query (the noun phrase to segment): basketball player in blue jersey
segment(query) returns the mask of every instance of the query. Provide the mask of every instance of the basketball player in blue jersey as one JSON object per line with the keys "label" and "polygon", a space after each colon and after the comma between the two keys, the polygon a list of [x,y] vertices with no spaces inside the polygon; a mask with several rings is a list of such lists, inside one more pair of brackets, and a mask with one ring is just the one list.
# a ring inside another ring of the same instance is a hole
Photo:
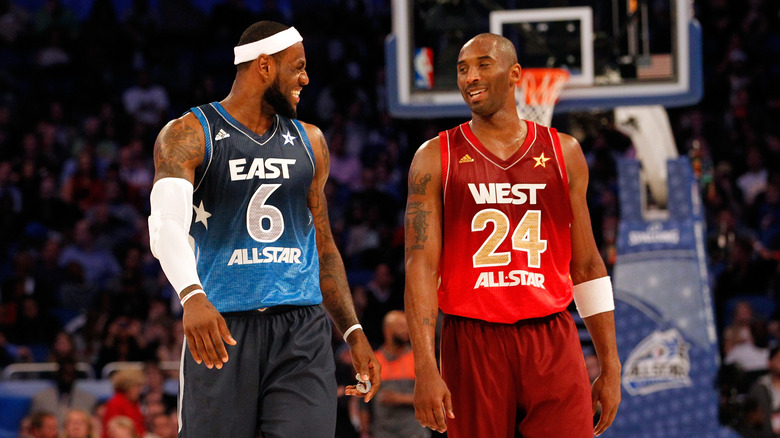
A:
{"label": "basketball player in blue jersey", "polygon": [[197,107],[163,127],[154,147],[155,181],[151,195],[150,246],[182,302],[185,343],[182,356],[179,402],[179,437],[275,438],[280,437],[334,437],[336,417],[335,363],[330,345],[331,329],[326,310],[350,346],[353,363],[361,383],[347,387],[346,393],[370,400],[379,388],[380,367],[356,317],[342,261],[330,231],[324,188],[329,170],[329,153],[322,133],[317,127],[294,119],[302,88],[309,82],[302,38],[294,28],[266,20],[249,26],[234,49],[237,74],[230,93],[224,100]]}

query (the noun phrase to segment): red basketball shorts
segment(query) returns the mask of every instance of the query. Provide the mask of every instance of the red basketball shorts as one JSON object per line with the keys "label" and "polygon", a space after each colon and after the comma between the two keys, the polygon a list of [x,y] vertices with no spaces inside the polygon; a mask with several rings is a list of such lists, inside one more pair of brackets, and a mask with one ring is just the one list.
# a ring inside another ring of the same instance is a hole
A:
{"label": "red basketball shorts", "polygon": [[447,419],[448,438],[512,438],[518,436],[525,438],[593,438],[593,420],[590,385],[575,324],[567,310],[547,317],[523,321],[513,324],[499,324],[447,315],[444,320],[441,338],[442,375],[451,392],[455,419]]}

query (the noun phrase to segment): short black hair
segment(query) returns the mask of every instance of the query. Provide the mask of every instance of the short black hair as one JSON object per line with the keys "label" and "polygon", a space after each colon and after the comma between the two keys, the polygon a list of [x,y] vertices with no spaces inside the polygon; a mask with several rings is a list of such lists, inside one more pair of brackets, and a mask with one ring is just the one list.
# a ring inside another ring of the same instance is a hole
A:
{"label": "short black hair", "polygon": [[[260,21],[251,25],[244,31],[239,40],[238,45],[239,46],[255,42],[276,34],[288,29],[290,26],[285,25],[277,22],[269,21]],[[249,60],[238,65],[238,67],[249,65]]]}
{"label": "short black hair", "polygon": [[244,31],[239,40],[238,45],[242,45],[252,43],[268,37],[288,29],[290,26],[285,25],[277,22],[269,21],[260,21],[251,25]]}

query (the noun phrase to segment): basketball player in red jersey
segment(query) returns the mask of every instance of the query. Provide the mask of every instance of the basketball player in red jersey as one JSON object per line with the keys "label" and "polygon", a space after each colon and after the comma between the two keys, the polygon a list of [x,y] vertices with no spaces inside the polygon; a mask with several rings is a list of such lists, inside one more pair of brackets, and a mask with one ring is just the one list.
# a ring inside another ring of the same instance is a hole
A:
{"label": "basketball player in red jersey", "polygon": [[[416,153],[409,171],[406,216],[406,309],[415,359],[416,384],[414,398],[416,417],[423,426],[439,431],[447,431],[450,438],[555,437],[579,438],[602,434],[614,420],[620,400],[620,365],[616,346],[611,283],[593,237],[586,199],[588,168],[580,147],[573,137],[519,118],[513,92],[521,73],[513,44],[504,37],[482,33],[466,43],[458,54],[457,84],[472,113],[471,121],[455,127],[424,143]],[[601,365],[601,374],[590,387],[576,327],[567,309],[573,298],[591,336]],[[445,314],[441,336],[441,374],[435,359],[435,330],[438,308]],[[593,414],[600,408],[600,421],[593,427]]]}

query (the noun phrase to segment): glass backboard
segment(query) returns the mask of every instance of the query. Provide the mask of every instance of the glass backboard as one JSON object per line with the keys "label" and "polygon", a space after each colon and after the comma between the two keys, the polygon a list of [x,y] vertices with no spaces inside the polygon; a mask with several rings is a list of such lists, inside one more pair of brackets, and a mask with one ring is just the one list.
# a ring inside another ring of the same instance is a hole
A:
{"label": "glass backboard", "polygon": [[701,36],[699,26],[693,18],[691,0],[613,0],[606,2],[559,0],[554,2],[503,0],[393,0],[393,32],[386,40],[388,97],[391,114],[396,117],[458,117],[470,114],[457,89],[455,67],[459,48],[473,36],[483,32],[501,33],[515,43],[522,67],[555,67],[569,70],[571,77],[556,106],[556,112],[610,108],[631,105],[663,105],[668,107],[695,104],[701,97]]}

